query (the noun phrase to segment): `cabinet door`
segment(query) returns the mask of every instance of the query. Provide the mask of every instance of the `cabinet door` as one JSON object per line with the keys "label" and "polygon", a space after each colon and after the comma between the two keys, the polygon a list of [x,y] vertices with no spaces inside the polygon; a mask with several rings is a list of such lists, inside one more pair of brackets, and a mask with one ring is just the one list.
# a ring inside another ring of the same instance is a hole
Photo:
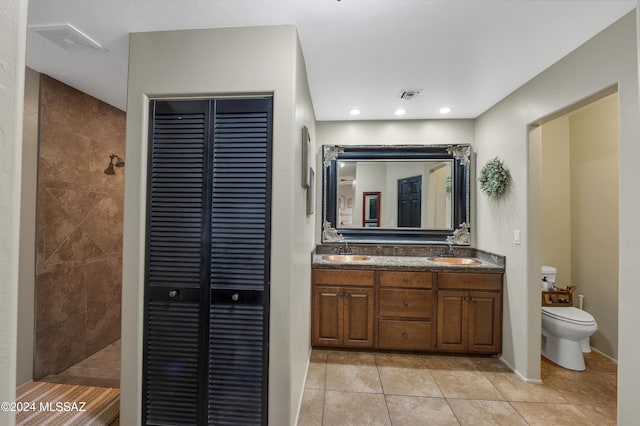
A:
{"label": "cabinet door", "polygon": [[343,334],[343,300],[341,287],[333,287],[315,286],[313,292],[313,313],[314,311],[313,323],[312,344],[326,346],[337,346],[342,344]]}
{"label": "cabinet door", "polygon": [[373,347],[374,301],[374,290],[367,288],[353,288],[345,287],[343,300],[344,304],[344,346],[361,347]]}
{"label": "cabinet door", "polygon": [[501,305],[500,294],[496,292],[469,292],[469,351],[476,352],[497,353],[501,353]]}
{"label": "cabinet door", "polygon": [[467,303],[468,292],[464,291],[442,290],[438,292],[437,319],[437,349],[449,351],[466,351],[468,343],[468,301]]}

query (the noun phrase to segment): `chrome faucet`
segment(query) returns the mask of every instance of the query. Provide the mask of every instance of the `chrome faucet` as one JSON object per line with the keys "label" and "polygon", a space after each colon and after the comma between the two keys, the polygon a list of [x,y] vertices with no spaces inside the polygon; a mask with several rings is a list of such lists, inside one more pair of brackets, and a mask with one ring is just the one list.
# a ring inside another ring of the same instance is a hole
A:
{"label": "chrome faucet", "polygon": [[342,255],[352,255],[353,253],[353,252],[352,248],[348,246],[348,242],[344,241],[344,246],[339,247],[339,254]]}
{"label": "chrome faucet", "polygon": [[446,251],[446,254],[445,252],[445,248],[440,248],[438,252],[440,257],[455,257],[455,254],[451,244],[448,244]]}

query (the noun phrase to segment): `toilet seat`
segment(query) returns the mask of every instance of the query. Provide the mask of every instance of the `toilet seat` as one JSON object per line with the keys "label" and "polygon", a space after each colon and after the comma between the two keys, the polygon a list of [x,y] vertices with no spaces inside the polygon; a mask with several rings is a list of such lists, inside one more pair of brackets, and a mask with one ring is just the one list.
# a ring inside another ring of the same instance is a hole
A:
{"label": "toilet seat", "polygon": [[587,312],[574,307],[554,307],[544,306],[542,309],[542,314],[554,319],[573,324],[586,326],[595,325],[596,322],[593,316]]}

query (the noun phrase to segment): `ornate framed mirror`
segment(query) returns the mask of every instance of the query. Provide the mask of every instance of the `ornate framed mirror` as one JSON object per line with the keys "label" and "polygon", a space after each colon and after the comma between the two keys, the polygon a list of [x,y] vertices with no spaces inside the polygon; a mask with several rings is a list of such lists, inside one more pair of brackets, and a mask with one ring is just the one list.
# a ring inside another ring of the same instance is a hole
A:
{"label": "ornate framed mirror", "polygon": [[418,244],[441,243],[461,245],[470,245],[470,183],[471,146],[467,144],[449,145],[356,146],[342,145],[323,145],[323,223],[322,242],[345,241],[363,243],[375,243]]}

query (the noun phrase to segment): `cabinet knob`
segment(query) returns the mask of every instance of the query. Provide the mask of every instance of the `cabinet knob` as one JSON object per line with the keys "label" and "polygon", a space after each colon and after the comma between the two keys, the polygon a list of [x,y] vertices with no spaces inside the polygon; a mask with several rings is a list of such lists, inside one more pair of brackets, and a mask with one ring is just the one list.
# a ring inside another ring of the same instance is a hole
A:
{"label": "cabinet knob", "polygon": [[239,299],[239,295],[240,294],[236,293],[231,296],[232,301],[237,302]]}
{"label": "cabinet knob", "polygon": [[406,283],[405,284],[409,282],[409,281],[408,277],[403,277],[402,281],[404,282],[402,283]]}
{"label": "cabinet knob", "polygon": [[408,307],[408,302],[409,301],[405,300],[404,299],[403,304],[405,307]]}
{"label": "cabinet knob", "polygon": [[403,332],[402,335],[403,338],[406,339],[408,338],[408,334],[405,332]]}
{"label": "cabinet knob", "polygon": [[168,295],[170,298],[174,298],[176,297],[178,293],[177,290],[173,290],[169,291]]}

